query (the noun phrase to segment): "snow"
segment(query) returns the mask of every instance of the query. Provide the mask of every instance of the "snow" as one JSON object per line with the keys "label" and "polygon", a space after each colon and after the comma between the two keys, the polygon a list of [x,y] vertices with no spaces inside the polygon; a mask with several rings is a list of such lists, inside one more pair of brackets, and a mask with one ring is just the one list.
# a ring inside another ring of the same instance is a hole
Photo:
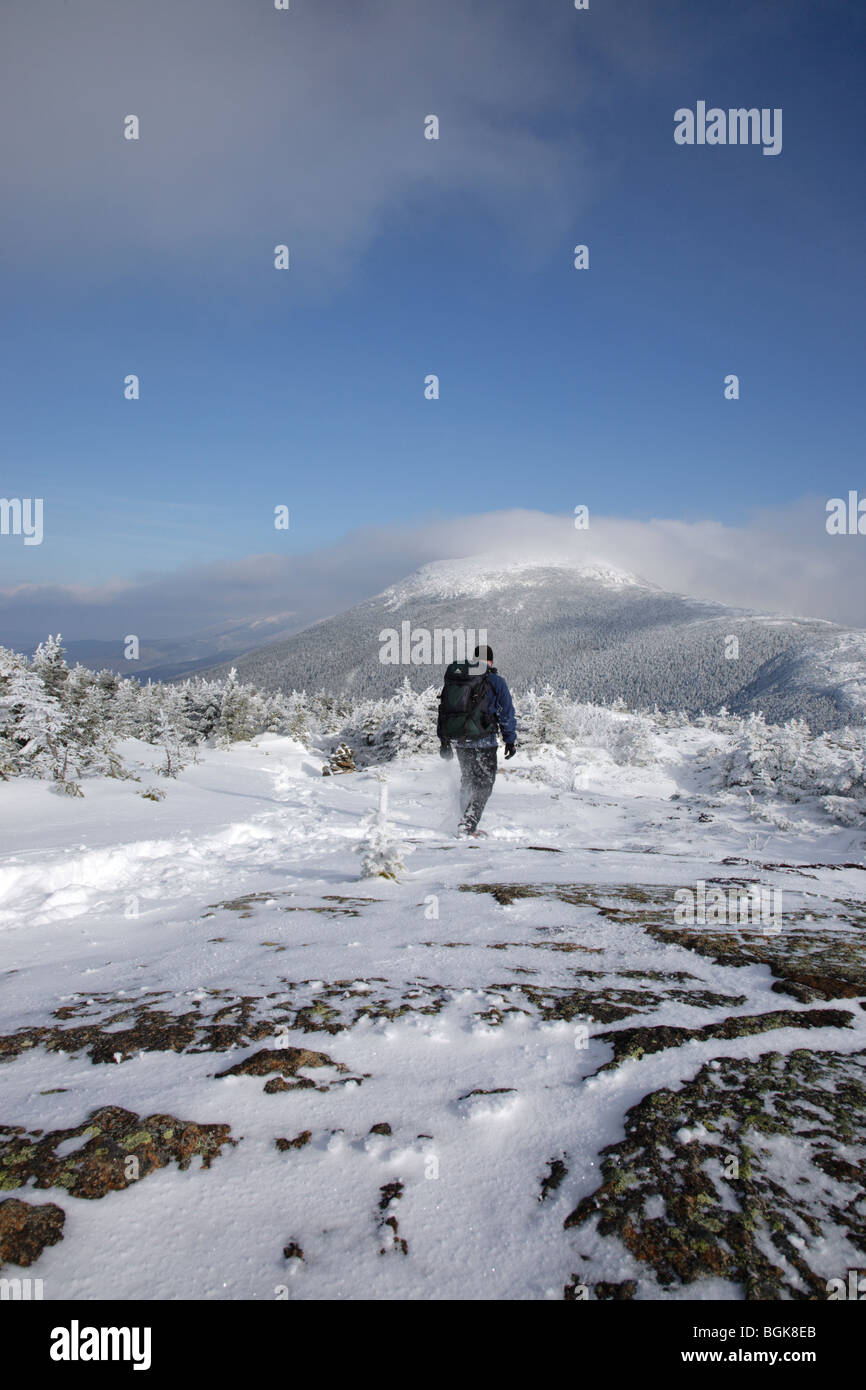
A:
{"label": "snow", "polygon": [[809,648],[800,654],[786,678],[792,687],[801,686],[805,688],[816,684],[835,691],[843,707],[851,712],[851,716],[862,719],[866,704],[866,631],[848,631],[834,634],[820,646]]}
{"label": "snow", "polygon": [[550,584],[550,569],[565,569],[583,579],[616,589],[635,586],[645,588],[654,587],[630,573],[599,559],[585,557],[578,559],[575,554],[552,552],[543,556],[534,555],[508,559],[484,554],[453,560],[433,562],[425,565],[402,581],[384,591],[387,609],[396,609],[412,599],[422,597],[438,599],[469,596],[479,597],[516,583],[537,588]]}
{"label": "snow", "polygon": [[[315,1087],[266,1095],[261,1076],[213,1077],[268,1042],[226,1051],[137,1052],[115,1064],[34,1046],[4,1064],[4,1123],[45,1129],[76,1125],[102,1104],[230,1126],[238,1147],[226,1147],[208,1170],[163,1168],[123,1191],[90,1201],[30,1188],[12,1194],[37,1203],[57,1199],[67,1214],[65,1236],[27,1271],[45,1280],[45,1298],[262,1299],[405,1298],[559,1298],[574,1269],[597,1278],[639,1280],[638,1298],[663,1297],[651,1273],[612,1237],[563,1231],[563,1219],[599,1182],[600,1150],[624,1138],[624,1113],[650,1091],[690,1081],[708,1060],[809,1049],[851,1053],[866,1046],[866,1014],[850,1000],[851,1028],[781,1029],[736,1040],[694,1040],[599,1072],[613,1052],[599,1034],[640,1023],[698,1027],[734,1015],[807,1007],[776,993],[766,965],[734,968],[649,936],[641,925],[547,895],[497,903],[484,884],[589,885],[615,904],[624,883],[666,890],[744,872],[721,864],[729,856],[831,865],[863,859],[863,832],[821,816],[816,798],[783,803],[789,828],[773,829],[770,849],[756,850],[754,808],[746,791],[719,786],[716,731],[690,726],[653,731],[642,764],[617,763],[606,746],[582,747],[579,773],[556,775],[564,759],[545,750],[501,767],[480,843],[455,840],[456,767],[420,754],[389,763],[387,801],[373,770],[323,778],[320,759],[292,739],[270,734],[225,749],[202,749],[156,803],[143,798],[157,750],[129,739],[120,750],[143,780],[87,779],[84,798],[58,798],[44,781],[0,782],[0,1004],[3,1033],[49,1024],[62,1003],[83,1004],[75,1023],[104,1018],[125,998],[181,1014],[197,1006],[206,1021],[226,996],[256,998],[265,1018],[270,996],[292,997],[291,1013],[320,1001],[354,1023],[335,1033],[288,1028],[289,1045],[322,1051],[349,1070],[307,1069]],[[547,999],[585,982],[595,970],[605,988],[645,991],[646,1009],[614,1023],[543,1018],[527,1004],[526,988]],[[864,896],[866,868],[824,868],[804,877],[778,868],[753,874],[785,889],[785,910],[837,915]],[[385,818],[404,865],[395,881],[361,876],[357,850]],[[652,972],[685,972],[689,987],[726,997],[704,1007],[663,989],[654,1003]],[[740,1298],[738,1287],[714,1278],[664,1296]],[[541,1203],[539,1185],[552,1160],[566,1154],[568,1177]],[[829,1236],[819,1253],[830,1274],[849,1249]],[[281,1153],[273,1141],[307,1131],[308,1145]],[[683,1144],[708,1137],[700,1125],[676,1135]],[[383,1210],[381,1190],[396,1181],[404,1188]],[[304,1248],[303,1261],[282,1256],[290,1240]],[[774,1162],[783,1168],[784,1144],[773,1140]]]}

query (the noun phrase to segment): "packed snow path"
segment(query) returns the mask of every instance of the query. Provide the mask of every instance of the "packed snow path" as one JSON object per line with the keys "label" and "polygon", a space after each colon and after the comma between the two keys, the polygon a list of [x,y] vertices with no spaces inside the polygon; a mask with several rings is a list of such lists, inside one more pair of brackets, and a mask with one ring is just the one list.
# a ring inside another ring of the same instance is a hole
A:
{"label": "packed snow path", "polygon": [[[823,1298],[827,1280],[864,1263],[863,1112],[866,1037],[862,833],[833,825],[805,801],[759,825],[742,793],[713,791],[705,760],[709,735],[679,729],[651,766],[623,767],[590,755],[576,784],[552,787],[542,765],[501,767],[481,842],[456,842],[456,765],[416,757],[388,766],[388,826],[404,864],[396,880],[360,877],[358,848],[381,788],[373,771],[322,778],[321,758],[278,736],[205,754],[176,780],[91,781],[84,800],[59,798],[40,782],[0,785],[6,851],[0,861],[0,1200],[53,1205],[54,1244],[37,1241],[27,1273],[44,1279],[45,1298]],[[733,890],[751,884],[782,891],[782,927],[677,924],[675,891],[714,883]],[[0,1208],[0,1253],[6,1276],[23,1264]],[[165,800],[140,795],[158,783]],[[135,745],[144,767],[154,751]]]}

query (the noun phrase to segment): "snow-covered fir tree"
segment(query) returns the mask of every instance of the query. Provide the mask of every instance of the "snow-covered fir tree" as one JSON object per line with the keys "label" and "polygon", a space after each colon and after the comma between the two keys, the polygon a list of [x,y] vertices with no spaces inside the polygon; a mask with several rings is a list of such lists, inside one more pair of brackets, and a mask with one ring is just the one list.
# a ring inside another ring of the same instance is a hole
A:
{"label": "snow-covered fir tree", "polygon": [[214,738],[219,725],[222,700],[222,684],[215,681],[197,681],[187,680],[182,685],[185,723],[190,741],[204,743]]}
{"label": "snow-covered fir tree", "polygon": [[37,647],[32,660],[32,669],[39,676],[47,693],[52,696],[60,698],[69,675],[69,671],[65,660],[60,633],[56,637],[51,635]]}
{"label": "snow-covered fir tree", "polygon": [[361,877],[382,877],[394,880],[403,867],[400,847],[388,825],[387,812],[388,786],[384,776],[380,774],[379,805],[367,818],[363,827],[363,837],[356,850],[361,856]]}
{"label": "snow-covered fir tree", "polygon": [[254,701],[252,688],[239,683],[236,669],[232,667],[223,689],[220,707],[218,734],[221,742],[226,743],[249,740],[258,732],[255,721]]}
{"label": "snow-covered fir tree", "polygon": [[[124,775],[116,740],[139,740],[161,750],[160,769],[174,776],[199,745],[217,742],[226,747],[266,732],[288,735],[328,759],[338,744],[348,745],[359,768],[382,765],[394,759],[435,754],[438,690],[433,685],[418,691],[405,678],[389,698],[351,700],[327,694],[264,692],[239,681],[235,670],[225,679],[190,677],[179,684],[139,683],[135,678],[66,665],[59,637],[48,637],[31,658],[0,648],[0,778],[46,777],[67,790],[87,776]],[[739,790],[753,800],[756,816],[776,799],[818,798],[828,817],[858,827],[866,817],[866,725],[834,727],[815,735],[801,718],[776,726],[759,713],[742,717],[724,710],[699,714],[627,710],[620,701],[607,705],[574,700],[548,686],[516,698],[520,758],[508,766],[509,777],[529,777],[554,787],[579,788],[587,754],[630,767],[651,763],[665,730],[711,730],[717,741],[700,755],[715,772],[719,790]],[[367,831],[383,855],[389,841],[386,823],[375,815]]]}

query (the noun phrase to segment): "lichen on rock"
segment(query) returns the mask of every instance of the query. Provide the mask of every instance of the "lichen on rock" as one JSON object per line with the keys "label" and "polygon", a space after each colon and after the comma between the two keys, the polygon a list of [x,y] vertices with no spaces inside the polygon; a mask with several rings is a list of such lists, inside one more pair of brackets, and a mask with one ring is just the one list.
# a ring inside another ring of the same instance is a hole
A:
{"label": "lichen on rock", "polygon": [[772,1052],[757,1059],[718,1058],[703,1066],[694,1079],[678,1090],[663,1089],[646,1096],[625,1115],[626,1139],[602,1150],[602,1183],[567,1216],[564,1229],[581,1229],[594,1222],[599,1236],[616,1237],[665,1289],[714,1277],[739,1283],[746,1299],[825,1299],[827,1279],[838,1272],[824,1267],[829,1247],[846,1243],[853,1260],[866,1254],[866,1218],[861,1177],[866,1151],[860,1118],[866,1109],[865,1052],[846,1054],[800,1050],[787,1055]]}

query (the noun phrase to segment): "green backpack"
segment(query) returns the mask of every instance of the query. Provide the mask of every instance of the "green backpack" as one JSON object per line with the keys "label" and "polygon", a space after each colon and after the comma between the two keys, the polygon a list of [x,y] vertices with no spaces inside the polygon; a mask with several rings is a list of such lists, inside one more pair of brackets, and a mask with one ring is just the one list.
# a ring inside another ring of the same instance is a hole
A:
{"label": "green backpack", "polygon": [[440,739],[449,740],[456,738],[476,739],[482,737],[494,723],[491,711],[492,691],[487,679],[487,669],[479,673],[476,662],[452,662],[446,669],[443,688],[440,694],[439,713],[437,728]]}

